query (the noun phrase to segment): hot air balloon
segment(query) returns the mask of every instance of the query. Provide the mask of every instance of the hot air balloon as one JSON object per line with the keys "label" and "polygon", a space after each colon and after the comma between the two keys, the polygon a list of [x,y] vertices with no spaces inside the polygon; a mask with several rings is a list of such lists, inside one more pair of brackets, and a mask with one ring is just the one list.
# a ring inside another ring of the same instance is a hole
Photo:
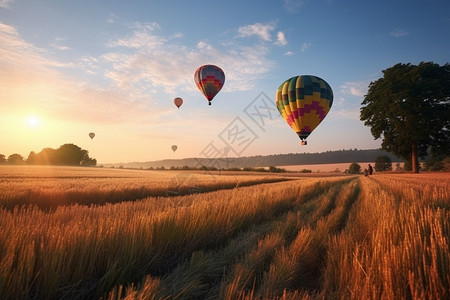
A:
{"label": "hot air balloon", "polygon": [[91,140],[95,137],[95,133],[91,132],[90,134],[89,132],[89,138],[90,136]]}
{"label": "hot air balloon", "polygon": [[179,108],[183,103],[183,99],[178,97],[174,99],[174,103],[178,108],[179,110]]}
{"label": "hot air balloon", "polygon": [[310,75],[299,75],[291,78],[283,82],[279,87],[276,94],[276,103],[278,110],[282,117],[286,120],[288,124],[298,135],[302,141],[301,145],[307,145],[306,139],[311,133],[323,120],[331,108],[333,101],[333,93],[329,84],[321,78]]}
{"label": "hot air balloon", "polygon": [[174,153],[177,149],[177,145],[172,145],[171,148]]}
{"label": "hot air balloon", "polygon": [[225,80],[225,75],[222,69],[214,65],[203,65],[196,70],[194,77],[195,82],[200,91],[204,94],[210,106],[212,100],[219,91],[220,91],[224,84]]}

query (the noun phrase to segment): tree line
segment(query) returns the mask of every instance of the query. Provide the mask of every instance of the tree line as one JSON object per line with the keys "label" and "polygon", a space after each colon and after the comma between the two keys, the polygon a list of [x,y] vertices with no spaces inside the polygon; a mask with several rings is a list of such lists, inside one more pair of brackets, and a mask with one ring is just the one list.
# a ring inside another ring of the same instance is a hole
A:
{"label": "tree line", "polygon": [[56,165],[79,166],[96,166],[97,162],[95,158],[90,158],[87,150],[85,150],[74,144],[64,144],[57,149],[45,148],[37,154],[33,150],[26,159],[21,155],[16,153],[9,155],[7,159],[4,154],[0,154],[0,164],[23,165]]}
{"label": "tree line", "polygon": [[373,162],[376,157],[381,156],[388,156],[392,161],[399,162],[403,160],[385,151],[377,149],[360,150],[356,149],[343,150],[329,151],[318,153],[295,153],[251,156],[241,157],[232,157],[222,156],[215,158],[204,158],[200,157],[196,158],[168,159],[156,161],[138,162],[120,164],[104,165],[118,167],[121,165],[126,168],[142,168],[146,169],[151,168],[182,168],[186,166],[190,168],[198,168],[204,166],[210,169],[214,168],[221,169],[243,168],[246,167],[255,168],[267,166],[281,166],[296,165],[341,163],[354,162]]}

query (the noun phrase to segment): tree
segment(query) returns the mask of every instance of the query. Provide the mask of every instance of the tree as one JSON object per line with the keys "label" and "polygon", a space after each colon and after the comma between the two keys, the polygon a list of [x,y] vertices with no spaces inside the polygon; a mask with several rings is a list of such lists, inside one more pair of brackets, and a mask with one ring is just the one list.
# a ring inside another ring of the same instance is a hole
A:
{"label": "tree", "polygon": [[361,169],[361,166],[357,163],[354,163],[350,164],[348,172],[350,174],[359,174]]}
{"label": "tree", "polygon": [[80,165],[81,162],[86,158],[87,152],[86,150],[82,150],[80,147],[73,144],[65,144],[61,146],[56,150],[56,164],[61,165]]}
{"label": "tree", "polygon": [[368,92],[362,103],[360,118],[366,126],[371,127],[371,133],[377,139],[382,137],[382,148],[406,160],[411,162],[412,172],[419,172],[419,158],[425,157],[429,151],[437,154],[448,153],[450,148],[450,67],[448,63],[442,66],[431,62],[422,62],[418,65],[404,64],[400,63],[383,71],[383,77],[370,83]]}
{"label": "tree", "polygon": [[1,154],[0,155],[0,164],[2,164],[6,163],[6,160],[5,155]]}
{"label": "tree", "polygon": [[87,166],[95,166],[97,163],[96,159],[90,158],[87,150],[82,149],[74,144],[64,144],[57,149],[45,148],[40,152],[36,154],[34,151],[31,151],[27,159],[27,164],[34,165],[69,165],[80,166],[78,165]]}
{"label": "tree", "polygon": [[25,163],[24,160],[23,156],[19,154],[12,154],[8,157],[7,162],[10,164],[21,165]]}
{"label": "tree", "polygon": [[31,151],[26,161],[27,164],[32,165],[37,164],[38,160],[38,158],[35,152],[33,151]]}
{"label": "tree", "polygon": [[391,159],[387,156],[380,156],[375,159],[375,165],[374,167],[377,172],[382,171],[391,171],[392,169],[392,163]]}

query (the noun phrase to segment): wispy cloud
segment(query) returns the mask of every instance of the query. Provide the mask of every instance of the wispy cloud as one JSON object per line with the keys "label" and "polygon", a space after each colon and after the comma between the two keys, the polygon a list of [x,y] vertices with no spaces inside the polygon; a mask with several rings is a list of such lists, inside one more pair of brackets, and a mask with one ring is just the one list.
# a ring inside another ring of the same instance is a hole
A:
{"label": "wispy cloud", "polygon": [[108,20],[107,18],[107,23],[108,23],[112,24],[116,22],[117,17],[114,13],[110,13]]}
{"label": "wispy cloud", "polygon": [[284,8],[288,11],[292,13],[296,13],[300,11],[300,8],[308,1],[304,0],[283,0],[284,4]]}
{"label": "wispy cloud", "polygon": [[306,42],[302,44],[301,48],[301,52],[306,52],[308,48],[313,44],[311,43],[306,43]]}
{"label": "wispy cloud", "polygon": [[114,40],[110,42],[107,46],[112,47],[118,47],[133,48],[140,49],[144,47],[149,48],[154,48],[159,47],[166,42],[166,39],[153,33],[161,29],[158,23],[135,23],[131,28],[133,29],[133,33],[129,36],[123,38],[119,38]]}
{"label": "wispy cloud", "polygon": [[347,82],[343,84],[340,88],[341,93],[345,95],[350,95],[360,97],[362,97],[367,94],[369,83],[368,81],[361,81],[357,82]]}
{"label": "wispy cloud", "polygon": [[360,116],[360,110],[362,99],[367,93],[370,81],[359,81],[355,82],[347,82],[339,87],[339,91],[335,91],[335,99],[333,103],[333,114],[342,119],[348,119],[359,120]]}
{"label": "wispy cloud", "polygon": [[[238,28],[238,37],[252,37],[256,36],[263,41],[268,42],[272,42],[272,34],[276,27],[275,22],[271,22],[267,23],[257,23],[249,25],[242,26]],[[278,31],[276,35],[276,39],[273,43],[278,46],[284,46],[288,44],[288,42],[283,31]]]}
{"label": "wispy cloud", "polygon": [[284,46],[288,43],[283,32],[279,31],[277,34],[277,39],[276,44],[280,46]]}
{"label": "wispy cloud", "polygon": [[105,89],[86,82],[73,80],[58,71],[55,67],[74,65],[70,63],[62,63],[48,58],[49,54],[45,50],[38,48],[22,39],[15,28],[4,24],[0,23],[0,76],[0,105],[4,113],[21,113],[28,108],[43,112],[54,119],[78,121],[93,123],[115,123],[127,120],[132,115],[134,119],[142,115],[142,110],[137,103],[124,94],[113,89]]}
{"label": "wispy cloud", "polygon": [[284,53],[284,55],[289,56],[294,55],[294,52],[290,51],[288,51]]}
{"label": "wispy cloud", "polygon": [[[159,33],[159,26],[155,24],[135,24],[135,28],[131,34],[111,41],[108,45],[112,51],[103,55],[102,59],[112,66],[106,74],[120,89],[139,91],[143,94],[150,88],[162,88],[166,92],[173,93],[177,90],[195,91],[196,87],[192,83],[194,73],[197,67],[206,63],[213,63],[222,66],[227,76],[227,81],[223,91],[249,90],[258,78],[269,71],[273,64],[265,58],[268,51],[266,47],[258,44],[247,46],[239,45],[235,41],[229,42],[223,47],[219,48],[205,40],[197,42],[197,47],[193,48],[180,44],[179,38],[183,37],[176,34],[169,37],[162,37]],[[265,39],[268,38],[269,27],[259,25],[241,31],[249,35],[253,34]],[[119,48],[127,48],[129,51],[124,51]]]}
{"label": "wispy cloud", "polygon": [[240,37],[247,37],[256,36],[265,41],[271,41],[271,33],[275,28],[275,24],[273,23],[269,23],[265,24],[261,23],[256,23],[254,24],[242,26],[238,28],[238,32]]}
{"label": "wispy cloud", "polygon": [[389,33],[389,34],[394,37],[400,37],[405,36],[409,34],[410,33],[402,29],[398,28],[393,30]]}
{"label": "wispy cloud", "polygon": [[57,37],[56,39],[55,37],[53,44],[52,42],[51,46],[59,50],[65,51],[66,50],[70,50],[70,47],[66,46],[61,43],[63,41],[67,39],[65,38]]}
{"label": "wispy cloud", "polygon": [[[267,58],[270,48],[263,43],[241,44],[235,39],[218,46],[206,40],[199,41],[195,47],[183,45],[183,35],[176,33],[169,35],[161,33],[161,29],[157,23],[136,23],[129,31],[108,42],[105,53],[95,56],[87,55],[68,62],[53,60],[49,51],[37,47],[23,39],[14,27],[0,23],[0,106],[3,112],[14,113],[28,107],[33,107],[56,119],[93,124],[108,124],[142,120],[146,124],[158,122],[167,112],[163,108],[153,111],[152,106],[163,92],[176,93],[199,93],[193,81],[193,74],[198,66],[208,63],[216,64],[222,67],[226,74],[226,82],[222,92],[243,91],[252,89],[261,77],[270,72],[274,63]],[[73,75],[83,71],[89,78],[88,82],[85,77],[78,79]],[[56,38],[53,46],[61,46],[64,39]],[[70,75],[63,74],[69,69]]]}
{"label": "wispy cloud", "polygon": [[15,0],[0,0],[0,7],[7,8],[11,8],[11,4],[15,2]]}
{"label": "wispy cloud", "polygon": [[353,107],[334,107],[334,105],[331,109],[331,113],[335,116],[341,119],[348,119],[359,120],[360,118],[360,111],[359,107],[351,106]]}

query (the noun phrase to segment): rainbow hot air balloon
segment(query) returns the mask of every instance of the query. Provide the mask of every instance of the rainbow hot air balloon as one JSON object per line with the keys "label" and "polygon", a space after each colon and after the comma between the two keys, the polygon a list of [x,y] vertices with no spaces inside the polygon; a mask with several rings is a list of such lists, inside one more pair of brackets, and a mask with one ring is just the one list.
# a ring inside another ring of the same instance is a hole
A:
{"label": "rainbow hot air balloon", "polygon": [[89,138],[90,136],[91,140],[95,137],[95,133],[91,132],[90,134],[89,132]]}
{"label": "rainbow hot air balloon", "polygon": [[280,114],[286,120],[288,124],[298,135],[302,141],[302,145],[307,145],[306,139],[311,133],[323,120],[331,108],[333,101],[333,93],[329,84],[321,78],[310,75],[299,75],[291,78],[283,82],[279,87],[276,94],[276,104]]}
{"label": "rainbow hot air balloon", "polygon": [[225,80],[225,75],[222,69],[214,65],[203,65],[197,69],[194,75],[194,79],[196,84],[200,91],[204,94],[208,101],[209,105],[211,105],[211,102],[217,93],[220,91],[224,84]]}
{"label": "rainbow hot air balloon", "polygon": [[183,103],[183,99],[178,97],[174,99],[174,104],[177,106],[178,110]]}

